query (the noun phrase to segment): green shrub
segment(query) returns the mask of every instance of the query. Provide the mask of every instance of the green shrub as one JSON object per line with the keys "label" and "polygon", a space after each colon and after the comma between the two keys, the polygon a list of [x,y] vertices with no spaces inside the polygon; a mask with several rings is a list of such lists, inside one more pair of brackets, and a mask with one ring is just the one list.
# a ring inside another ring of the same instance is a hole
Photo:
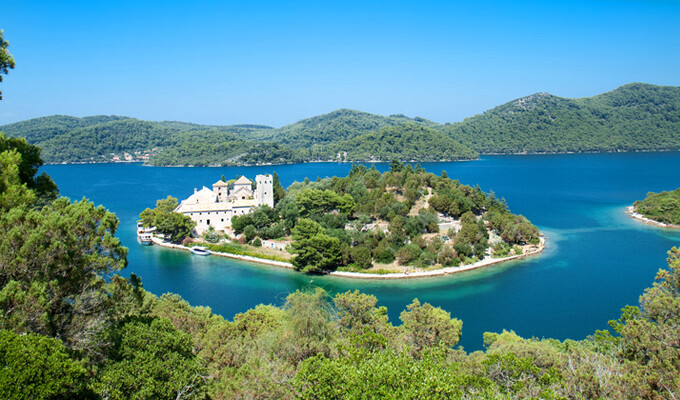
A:
{"label": "green shrub", "polygon": [[493,245],[493,257],[496,258],[500,258],[509,256],[510,251],[512,247],[508,244],[504,242],[499,242]]}
{"label": "green shrub", "polygon": [[220,239],[220,235],[213,229],[211,228],[203,234],[203,238],[206,242],[211,243],[218,243]]}
{"label": "green shrub", "polygon": [[212,251],[231,254],[248,256],[270,260],[285,262],[290,262],[290,260],[286,258],[274,255],[266,254],[253,251],[239,244],[230,243],[224,244],[213,244],[201,242],[198,242],[193,244],[207,247]]}
{"label": "green shrub", "polygon": [[416,244],[411,243],[407,245],[400,249],[395,253],[396,257],[400,265],[406,265],[419,257],[422,251],[420,247]]}
{"label": "green shrub", "polygon": [[376,263],[388,264],[393,262],[395,259],[395,254],[394,250],[390,247],[384,246],[380,246],[373,250],[373,256]]}

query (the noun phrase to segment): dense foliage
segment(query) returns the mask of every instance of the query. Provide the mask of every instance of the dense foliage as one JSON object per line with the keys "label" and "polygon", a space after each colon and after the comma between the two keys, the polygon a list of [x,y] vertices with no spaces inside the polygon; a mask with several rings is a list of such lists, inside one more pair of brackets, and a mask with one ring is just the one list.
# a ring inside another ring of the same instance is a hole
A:
{"label": "dense foliage", "polygon": [[272,142],[254,142],[245,140],[229,132],[206,131],[183,133],[177,135],[175,143],[157,154],[152,155],[150,163],[154,165],[185,165],[202,166],[217,165],[258,164],[263,163],[280,164],[302,162],[306,160],[303,153]]}
{"label": "dense foliage", "polygon": [[[390,170],[382,174],[374,168],[354,165],[348,176],[293,183],[273,208],[265,206],[255,209],[252,213],[232,218],[232,226],[236,233],[242,233],[248,242],[258,237],[264,239],[289,239],[296,257],[292,261],[297,269],[307,272],[320,272],[333,270],[339,267],[358,271],[370,268],[375,264],[391,264],[396,260],[399,265],[423,268],[460,265],[484,258],[489,247],[490,231],[496,236],[493,242],[514,245],[537,244],[539,232],[526,218],[510,213],[504,202],[475,188],[424,171],[419,165],[413,166],[394,161]],[[452,225],[440,225],[440,216]],[[458,228],[453,227],[458,220]]]}
{"label": "dense foliage", "polygon": [[[38,170],[43,164],[41,156],[41,149],[35,146],[28,144],[24,138],[8,138],[0,131],[0,152],[9,151],[5,156],[11,158],[16,158],[17,178],[36,194],[38,205],[43,205],[52,200],[56,199],[59,193],[56,185],[48,175],[44,173],[37,175]],[[7,164],[5,160],[5,168],[13,167],[15,166]],[[8,185],[8,182],[0,182],[0,185]],[[16,151],[15,155],[10,155],[11,151]],[[7,186],[0,186],[1,191]]]}
{"label": "dense foliage", "polygon": [[25,137],[30,143],[40,146],[43,150],[43,156],[49,163],[72,162],[105,162],[117,159],[123,161],[146,161],[158,165],[208,165],[247,164],[261,162],[272,162],[279,163],[296,161],[289,149],[281,148],[273,143],[257,143],[245,140],[236,135],[255,130],[266,130],[271,128],[260,126],[239,125],[233,126],[206,126],[176,122],[152,122],[117,116],[99,116],[80,118],[65,116],[49,116],[7,125],[1,128],[9,135],[15,137]]}
{"label": "dense foliage", "polygon": [[0,365],[2,369],[0,376],[0,398],[8,400],[70,398],[81,398],[87,396],[87,371],[80,362],[71,358],[60,340],[51,338],[35,333],[20,334],[7,330],[0,330]]}
{"label": "dense foliage", "polygon": [[657,150],[680,149],[680,88],[635,83],[623,86],[613,91],[589,98],[574,99],[562,98],[545,93],[539,93],[510,102],[478,115],[466,119],[460,123],[444,126],[441,131],[480,153],[548,153],[610,151]]}
{"label": "dense foliage", "polygon": [[395,159],[406,161],[412,160],[423,161],[442,161],[468,159],[474,159],[478,156],[476,152],[456,141],[430,128],[412,123],[407,123],[395,126],[385,126],[377,131],[361,135],[348,140],[334,143],[327,146],[326,151],[331,159],[333,155],[340,154],[340,159],[347,161],[388,161]]}
{"label": "dense foliage", "polygon": [[673,191],[666,191],[659,193],[650,192],[644,200],[635,202],[634,207],[635,211],[647,218],[667,224],[680,225],[680,188]]}
{"label": "dense foliage", "polygon": [[417,117],[412,119],[402,115],[393,115],[388,117],[349,109],[340,109],[333,112],[305,119],[281,128],[245,135],[250,138],[263,140],[273,140],[279,143],[295,148],[304,148],[309,149],[316,146],[320,147],[340,141],[345,140],[376,131],[386,126],[395,126],[406,123],[413,123],[425,126],[433,126],[438,124]]}
{"label": "dense foliage", "polygon": [[[7,49],[9,44],[4,38],[4,34],[3,30],[0,30],[0,82],[2,82],[2,75],[8,73],[9,69],[13,69],[15,65],[14,59]],[[2,100],[2,93],[0,90],[0,100]]]}
{"label": "dense foliage", "polygon": [[180,243],[187,237],[191,236],[193,230],[196,224],[189,216],[173,211],[178,207],[179,203],[177,199],[169,195],[166,199],[161,199],[156,202],[156,207],[153,209],[147,208],[139,214],[144,226],[149,227],[155,227],[157,233],[164,235],[169,241],[176,243]]}
{"label": "dense foliage", "polygon": [[[438,307],[415,300],[400,314],[400,325],[393,325],[376,297],[355,291],[330,295],[320,288],[290,293],[281,306],[261,305],[227,320],[203,307],[192,307],[178,295],[166,294],[159,298],[144,291],[136,275],[126,279],[115,273],[126,265],[126,250],[114,236],[118,221],[111,213],[86,201],[72,203],[63,197],[38,207],[35,193],[20,176],[21,152],[15,149],[0,151],[0,243],[4,246],[0,253],[0,397],[11,399],[43,398],[162,399],[230,399],[234,398],[285,399],[365,399],[369,398],[438,399],[554,399],[631,398],[652,399],[677,398],[680,383],[680,249],[669,251],[668,268],[660,271],[653,286],[642,295],[639,307],[625,307],[620,320],[610,322],[612,331],[600,331],[584,341],[521,338],[512,332],[484,333],[485,350],[468,354],[456,347],[462,334],[462,322]],[[396,187],[403,177],[417,179],[422,173],[397,163],[386,175],[356,166],[350,177],[297,185],[281,201],[290,214],[293,206],[302,217],[291,229],[297,238],[314,238],[334,231],[321,225],[317,210],[337,210],[342,213],[369,212],[373,204],[354,201],[353,192],[372,197],[369,187],[361,188],[357,183]],[[470,221],[466,236],[479,237],[474,212],[494,203],[477,189],[423,173],[439,191],[440,202]],[[402,218],[403,208],[385,200],[378,212]],[[300,196],[299,205],[287,197],[293,192]],[[501,215],[497,223],[502,225],[507,216]],[[434,221],[424,218],[424,227]],[[346,193],[330,189],[347,188]]]}

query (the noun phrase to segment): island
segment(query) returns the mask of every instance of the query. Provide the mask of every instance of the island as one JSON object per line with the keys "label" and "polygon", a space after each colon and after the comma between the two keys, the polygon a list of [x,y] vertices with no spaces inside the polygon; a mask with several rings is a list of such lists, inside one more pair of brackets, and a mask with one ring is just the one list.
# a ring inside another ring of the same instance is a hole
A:
{"label": "island", "polygon": [[631,206],[627,208],[627,214],[634,218],[647,223],[659,226],[675,228],[680,229],[680,188],[673,191],[664,191],[660,193],[649,192],[644,200],[637,201]]}
{"label": "island", "polygon": [[139,215],[144,225],[156,227],[155,244],[188,250],[193,246],[205,247],[214,254],[291,268],[307,273],[326,274],[356,278],[404,278],[442,275],[464,271],[539,253],[544,249],[544,240],[540,237],[538,228],[523,216],[511,213],[504,199],[449,178],[444,170],[440,176],[427,172],[418,165],[405,164],[394,160],[389,171],[381,173],[373,166],[354,165],[347,176],[296,182],[284,189],[281,185],[277,174],[257,176],[254,182],[243,176],[233,180],[220,179],[209,188],[204,186],[180,202],[173,198],[159,200],[155,209],[146,209]]}

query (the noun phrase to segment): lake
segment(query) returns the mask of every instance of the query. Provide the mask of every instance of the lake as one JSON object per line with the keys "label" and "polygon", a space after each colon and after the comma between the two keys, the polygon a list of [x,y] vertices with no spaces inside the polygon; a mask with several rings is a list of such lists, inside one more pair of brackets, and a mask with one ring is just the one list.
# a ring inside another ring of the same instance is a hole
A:
{"label": "lake", "polygon": [[[118,236],[129,249],[129,267],[124,272],[139,274],[146,289],[158,295],[168,292],[178,293],[193,305],[208,306],[228,319],[261,303],[281,305],[288,294],[298,289],[320,286],[332,294],[355,289],[375,295],[388,310],[391,322],[400,325],[399,314],[414,298],[443,308],[463,321],[462,346],[469,351],[482,349],[482,333],[488,331],[513,330],[521,336],[581,339],[607,326],[607,320],[619,318],[621,308],[627,304],[636,305],[643,290],[651,285],[658,269],[666,266],[666,252],[673,246],[680,246],[680,231],[642,224],[624,215],[624,208],[651,192],[680,188],[680,152],[660,153],[628,153],[506,156],[486,156],[471,162],[421,163],[427,171],[439,174],[445,169],[449,177],[505,198],[512,212],[526,215],[547,237],[547,249],[539,256],[445,277],[382,281],[310,276],[289,270],[217,257],[196,257],[187,252],[138,245],[136,241],[136,221],[140,212],[169,194],[182,200],[204,185],[209,187],[223,175],[229,179],[239,174],[252,178],[257,174],[277,172],[284,187],[297,180],[347,174],[352,165],[341,163],[317,163],[276,166],[196,168],[149,167],[138,164],[48,165],[42,169],[52,176],[63,194],[74,200],[84,197],[115,212],[121,221]],[[386,164],[376,164],[382,172],[390,167]]]}

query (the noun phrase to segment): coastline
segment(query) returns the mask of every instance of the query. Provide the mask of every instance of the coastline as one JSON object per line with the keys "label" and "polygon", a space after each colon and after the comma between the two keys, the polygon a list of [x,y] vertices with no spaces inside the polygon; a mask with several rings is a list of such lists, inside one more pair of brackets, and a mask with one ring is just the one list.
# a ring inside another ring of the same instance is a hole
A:
{"label": "coastline", "polygon": [[[243,255],[239,255],[228,253],[216,252],[210,250],[211,255],[215,255],[225,257],[248,261],[275,266],[283,267],[293,269],[293,265],[290,263],[279,261]],[[153,243],[159,246],[163,247],[170,248],[187,251],[191,251],[192,248],[181,245],[166,242],[156,237],[152,237]]]}
{"label": "coastline", "polygon": [[626,214],[630,217],[644,223],[660,227],[676,229],[680,229],[680,225],[668,224],[664,223],[645,217],[641,214],[634,211],[634,206],[628,206],[624,212]]}
{"label": "coastline", "polygon": [[[540,155],[562,155],[585,154],[603,154],[626,153],[651,153],[678,152],[680,149],[676,148],[666,148],[662,149],[603,150],[572,151],[558,152],[543,151],[521,152],[497,152],[479,153],[478,158],[468,159],[434,160],[412,160],[404,161],[409,163],[442,162],[456,162],[479,161],[482,156],[517,156]],[[240,167],[263,166],[276,166],[298,164],[321,163],[361,163],[365,164],[376,163],[388,163],[391,161],[365,160],[340,160],[336,159],[322,160],[319,159],[296,162],[274,163],[269,162],[265,163],[225,165],[205,165],[200,167],[208,167],[212,168],[223,167]],[[153,167],[170,168],[184,167],[189,168],[197,167],[194,165],[153,165],[144,160],[129,160],[114,161],[107,160],[103,161],[74,161],[52,162],[45,162],[44,165],[69,165],[92,164],[110,164],[141,163],[145,166]]]}
{"label": "coastline", "polygon": [[[462,266],[452,267],[446,267],[435,270],[404,273],[405,272],[384,274],[366,273],[342,271],[333,271],[326,275],[356,279],[404,279],[443,276],[472,270],[508,261],[520,259],[540,254],[545,248],[545,238],[541,236],[539,244],[537,249],[528,253],[500,258],[494,258],[488,257],[475,263]],[[293,269],[293,265],[291,263],[265,259],[256,257],[226,253],[210,251],[211,254],[219,256],[231,258],[263,264]],[[191,251],[190,247],[165,242],[153,236],[152,241],[161,247],[172,248],[187,251]]]}

